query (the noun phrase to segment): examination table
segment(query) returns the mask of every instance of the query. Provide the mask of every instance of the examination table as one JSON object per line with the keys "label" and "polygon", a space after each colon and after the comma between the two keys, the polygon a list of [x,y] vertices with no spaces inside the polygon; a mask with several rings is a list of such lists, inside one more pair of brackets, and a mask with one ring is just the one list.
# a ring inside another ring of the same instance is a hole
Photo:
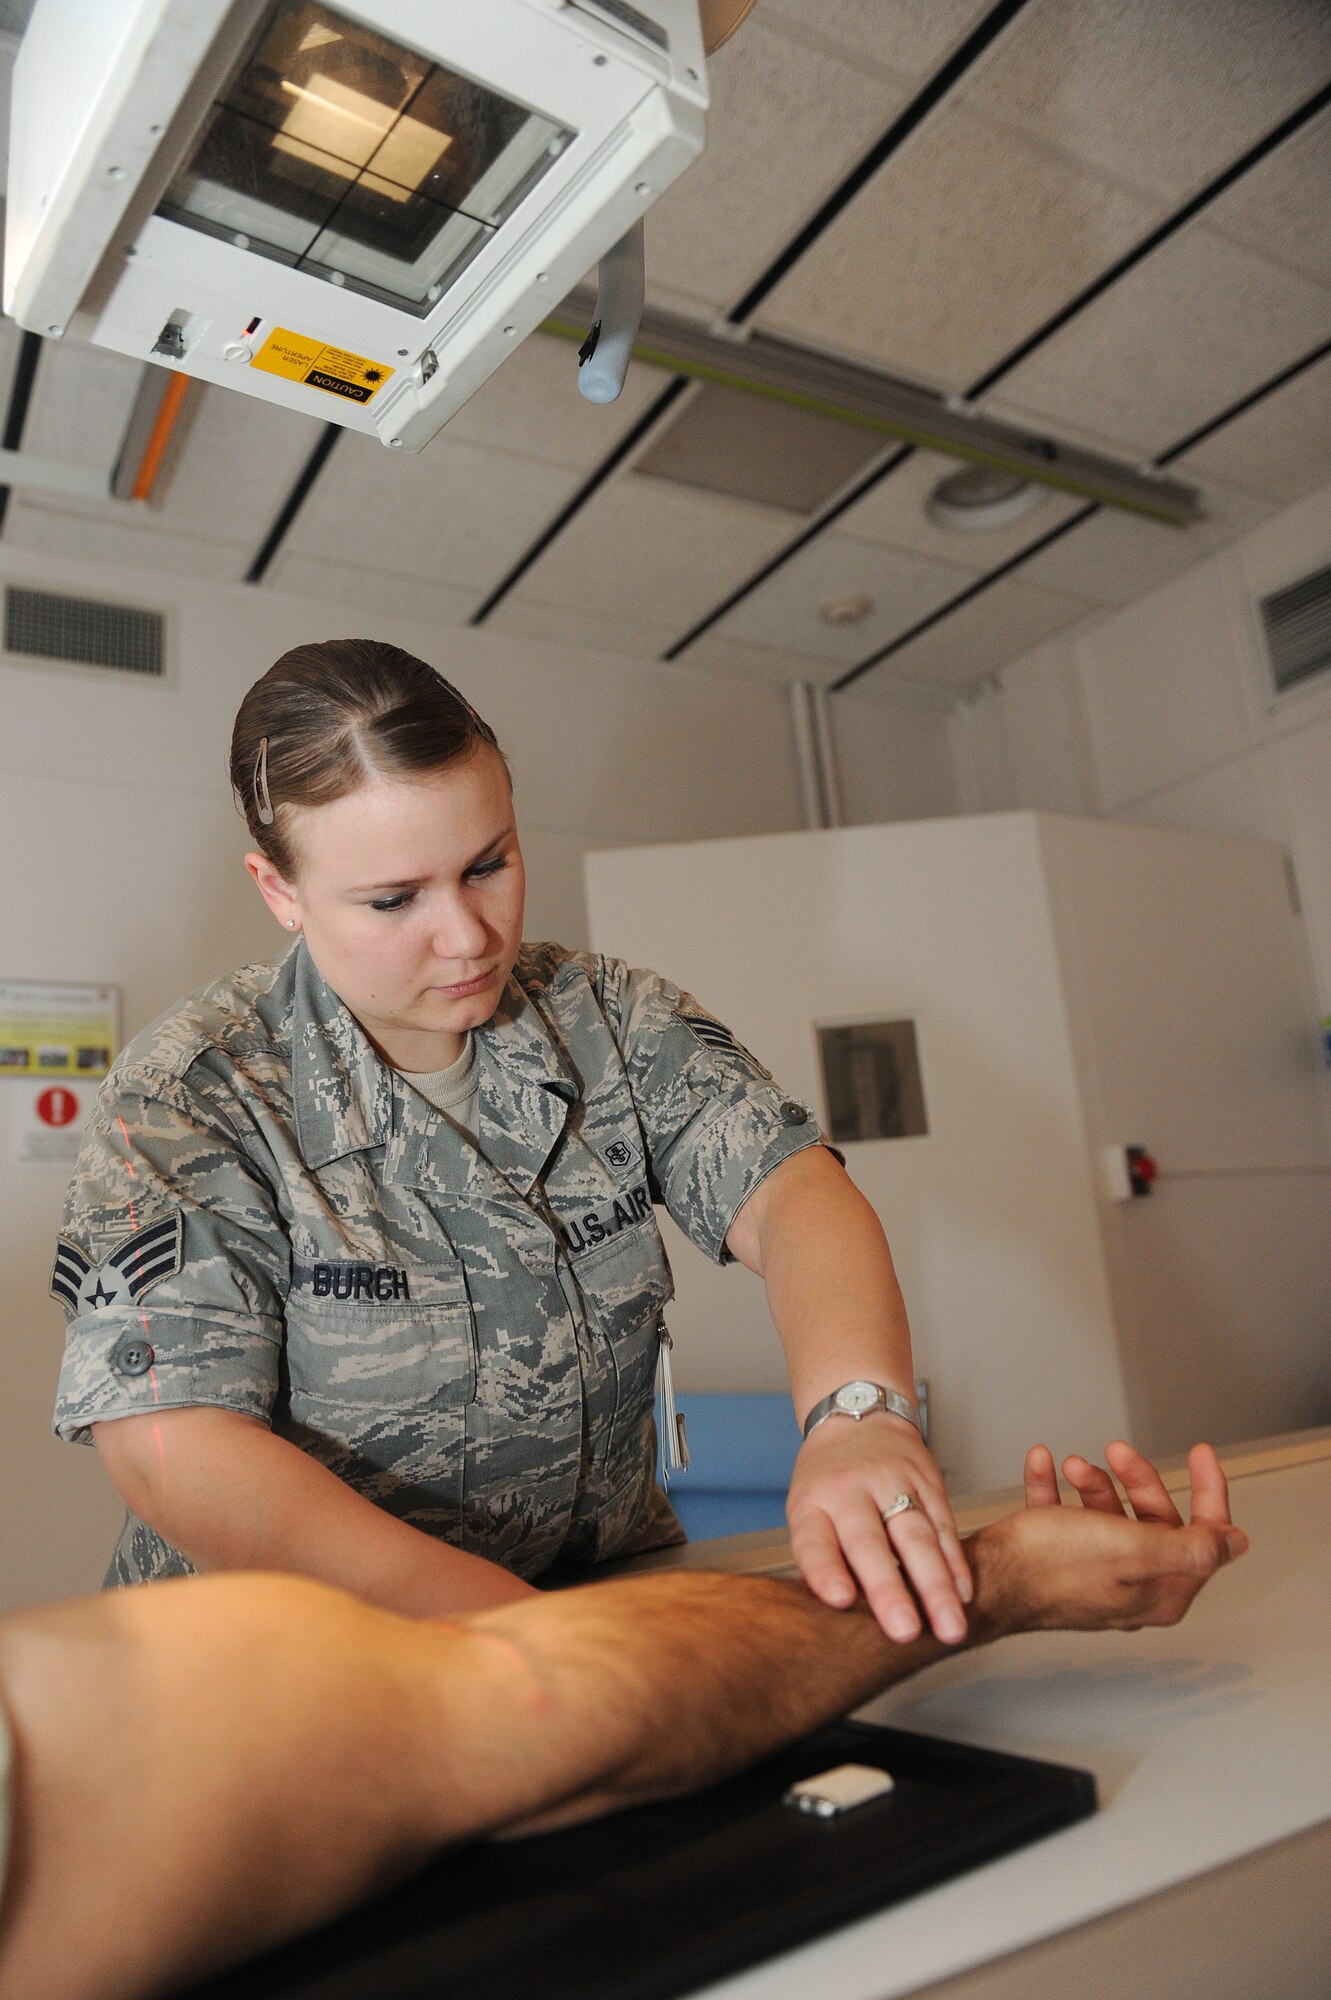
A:
{"label": "examination table", "polygon": [[[653,1988],[652,1966],[664,1975],[676,1913],[683,1938],[721,1899],[712,1878],[736,1866],[762,1940],[711,1965],[774,1954],[729,1977],[689,1976],[686,1986],[708,2000],[895,2000],[1066,2000],[1069,1993],[1137,2000],[1331,2000],[1331,1428],[1224,1450],[1235,1518],[1252,1537],[1249,1556],[1211,1582],[1180,1627],[1129,1634],[1031,1634],[940,1663],[859,1712],[875,1727],[913,1815],[917,1778],[941,1796],[960,1787],[966,1812],[945,1800],[949,1854],[927,1858],[928,1811],[899,1823],[920,1828],[919,1852],[850,1834],[838,1928],[826,1929],[840,1884],[836,1868],[822,1870],[832,1897],[815,1923],[788,1920],[809,1870],[790,1866],[792,1814],[766,1803],[771,1857],[752,1851],[751,1821],[716,1795],[696,1801],[703,1844],[681,1865],[651,1853],[622,1879],[644,1907],[602,1894],[598,1920],[606,1932],[579,1993],[682,1992],[678,1975]],[[439,1863],[449,1878],[427,1876],[329,1928],[192,1992],[316,2000],[456,1991],[519,2000],[547,1980],[542,1954],[570,1933],[557,1856],[547,1881],[537,1869],[515,1908],[493,1907],[484,1847]],[[765,1531],[662,1552],[621,1569],[703,1568],[792,1575],[784,1531]],[[581,1843],[612,1889],[626,1844],[608,1820],[549,1839]],[[963,1532],[1020,1504],[1015,1490],[956,1503]],[[825,1731],[829,1761],[874,1754],[873,1733]],[[1187,1493],[1186,1465],[1165,1466],[1170,1490]],[[448,1977],[447,1937],[466,1945]],[[684,1951],[676,1967],[710,1962]],[[516,1929],[522,1950],[503,1958]],[[495,1938],[501,1955],[485,1977]]]}

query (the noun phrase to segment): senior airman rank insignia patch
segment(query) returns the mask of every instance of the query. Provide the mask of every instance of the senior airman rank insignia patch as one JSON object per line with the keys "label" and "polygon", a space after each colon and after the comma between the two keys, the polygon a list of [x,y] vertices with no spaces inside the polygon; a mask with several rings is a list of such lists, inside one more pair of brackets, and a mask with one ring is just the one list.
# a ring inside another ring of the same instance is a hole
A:
{"label": "senior airman rank insignia patch", "polygon": [[131,1233],[100,1266],[95,1267],[74,1244],[59,1237],[49,1291],[75,1314],[116,1304],[137,1304],[151,1287],[182,1269],[182,1219],[179,1210],[172,1215]]}
{"label": "senior airman rank insignia patch", "polygon": [[715,1018],[700,1012],[686,1013],[681,1011],[676,1015],[700,1043],[710,1050],[723,1052],[736,1056],[753,1068],[759,1075],[770,1081],[770,1073],[748,1049],[744,1047],[727,1027]]}

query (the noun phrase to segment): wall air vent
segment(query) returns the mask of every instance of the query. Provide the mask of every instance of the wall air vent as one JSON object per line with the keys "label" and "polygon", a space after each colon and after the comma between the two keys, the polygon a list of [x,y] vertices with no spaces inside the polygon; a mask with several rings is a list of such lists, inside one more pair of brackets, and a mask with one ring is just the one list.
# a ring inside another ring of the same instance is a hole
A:
{"label": "wall air vent", "polygon": [[1261,598],[1258,604],[1275,693],[1279,695],[1331,670],[1331,564],[1278,591]]}
{"label": "wall air vent", "polygon": [[106,602],[10,584],[4,589],[3,638],[6,657],[34,663],[99,669],[149,678],[167,677],[167,621],[163,612],[120,603]]}

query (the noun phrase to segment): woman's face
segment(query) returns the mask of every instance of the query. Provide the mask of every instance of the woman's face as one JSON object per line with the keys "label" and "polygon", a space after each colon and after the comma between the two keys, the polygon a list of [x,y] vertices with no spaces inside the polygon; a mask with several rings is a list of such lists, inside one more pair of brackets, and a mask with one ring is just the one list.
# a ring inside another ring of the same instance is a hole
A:
{"label": "woman's face", "polygon": [[465,1031],[486,1021],[495,1010],[521,943],[525,882],[508,775],[500,755],[484,744],[461,763],[402,781],[376,777],[331,804],[298,810],[293,833],[301,864],[297,882],[288,884],[260,854],[247,855],[247,863],[273,913],[285,924],[293,916],[302,928],[315,964],[389,1062],[407,1071],[443,1068],[460,1054]]}

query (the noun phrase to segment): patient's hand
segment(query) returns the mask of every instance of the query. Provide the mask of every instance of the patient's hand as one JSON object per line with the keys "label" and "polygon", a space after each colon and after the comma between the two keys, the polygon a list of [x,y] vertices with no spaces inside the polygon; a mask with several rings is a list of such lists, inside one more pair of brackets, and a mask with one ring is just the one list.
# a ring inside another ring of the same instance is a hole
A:
{"label": "patient's hand", "polygon": [[1245,1553],[1248,1538],[1231,1522],[1226,1481],[1213,1448],[1197,1444],[1190,1454],[1191,1520],[1185,1525],[1154,1465],[1122,1440],[1108,1446],[1106,1456],[1129,1496],[1133,1515],[1123,1506],[1107,1473],[1081,1457],[1069,1457],[1062,1469],[1083,1503],[1078,1510],[1061,1506],[1052,1455],[1041,1445],[1028,1452],[1025,1469],[1026,1511],[1011,1515],[975,1539],[974,1550],[1002,1597],[1007,1629],[1132,1629],[1177,1623],[1214,1570]]}

